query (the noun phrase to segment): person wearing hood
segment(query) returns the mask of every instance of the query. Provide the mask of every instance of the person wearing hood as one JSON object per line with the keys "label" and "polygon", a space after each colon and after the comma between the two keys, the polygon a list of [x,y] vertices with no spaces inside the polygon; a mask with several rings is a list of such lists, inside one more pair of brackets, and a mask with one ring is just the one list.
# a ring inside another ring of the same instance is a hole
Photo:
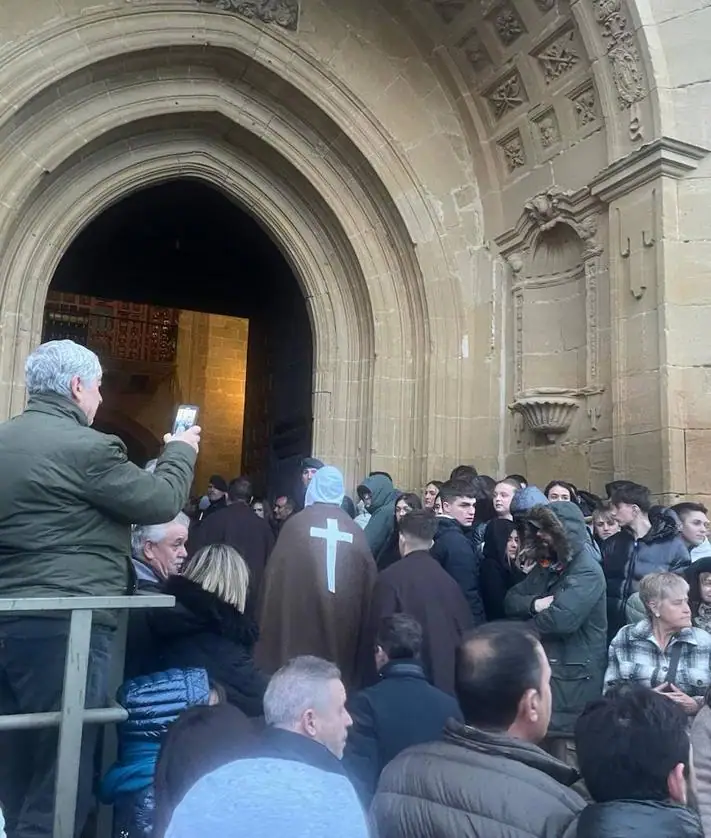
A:
{"label": "person wearing hood", "polygon": [[366,478],[357,490],[359,498],[363,501],[367,510],[371,516],[364,531],[367,542],[377,563],[381,553],[387,546],[393,534],[395,527],[395,507],[399,492],[395,488],[390,477],[381,473],[376,473]]}
{"label": "person wearing hood", "polygon": [[547,507],[539,506],[529,511],[521,522],[521,550],[535,558],[536,565],[525,580],[509,590],[504,604],[508,618],[530,621],[538,633],[551,664],[552,678],[553,711],[549,734],[553,751],[561,753],[572,734],[576,720],[587,703],[601,695],[607,658],[607,633],[605,580],[580,509],[571,502],[556,502]]}
{"label": "person wearing hood", "polygon": [[689,585],[689,604],[691,608],[691,614],[694,626],[711,633],[711,557],[705,557],[693,563],[684,575]]}
{"label": "person wearing hood", "polygon": [[282,529],[267,567],[262,589],[261,638],[257,650],[257,660],[267,671],[274,672],[293,658],[302,655],[318,656],[337,664],[348,687],[359,687],[372,668],[372,650],[366,646],[372,592],[377,570],[363,530],[341,509],[344,493],[343,476],[336,468],[326,466],[316,472],[307,489],[305,509],[288,520]]}
{"label": "person wearing hood", "polygon": [[676,514],[660,507],[652,507],[649,488],[630,482],[620,482],[614,486],[610,500],[616,518],[622,529],[606,541],[603,548],[603,567],[607,583],[608,639],[612,639],[627,621],[626,610],[629,598],[639,591],[639,584],[646,575],[659,572],[670,572],[682,575],[692,563],[688,549],[679,533],[679,520]]}
{"label": "person wearing hood", "polygon": [[[302,460],[301,465],[301,484],[303,488],[304,498],[309,485],[318,471],[323,468],[325,464],[320,459],[310,457]],[[344,494],[343,500],[340,507],[354,520],[357,513],[355,505],[353,501],[348,495]],[[305,503],[299,507],[303,510]]]}
{"label": "person wearing hood", "polygon": [[480,587],[487,620],[492,621],[506,618],[504,604],[507,591],[525,579],[526,574],[522,571],[517,562],[518,546],[518,537],[516,526],[512,520],[495,518],[487,524],[480,570]]}

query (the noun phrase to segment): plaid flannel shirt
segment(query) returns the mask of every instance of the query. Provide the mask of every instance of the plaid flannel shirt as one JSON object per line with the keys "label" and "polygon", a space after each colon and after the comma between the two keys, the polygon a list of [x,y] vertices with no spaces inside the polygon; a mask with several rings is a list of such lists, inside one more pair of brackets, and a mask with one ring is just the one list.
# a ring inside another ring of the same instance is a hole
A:
{"label": "plaid flannel shirt", "polygon": [[673,637],[665,650],[661,649],[654,637],[650,620],[644,620],[636,624],[624,626],[614,638],[609,648],[607,669],[604,681],[604,692],[625,681],[655,688],[666,682],[673,647],[678,644],[682,645],[677,671],[674,683],[679,690],[694,698],[703,697],[711,682],[711,634],[699,628],[686,628]]}

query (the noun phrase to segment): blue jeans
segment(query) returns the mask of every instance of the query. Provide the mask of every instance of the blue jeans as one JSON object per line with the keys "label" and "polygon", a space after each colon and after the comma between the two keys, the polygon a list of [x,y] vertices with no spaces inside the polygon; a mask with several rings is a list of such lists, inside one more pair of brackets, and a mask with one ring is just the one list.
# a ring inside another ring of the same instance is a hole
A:
{"label": "blue jeans", "polygon": [[[69,623],[66,619],[24,617],[0,620],[0,714],[50,712],[61,708]],[[52,838],[58,733],[56,728],[0,733],[0,795],[5,811],[9,838]],[[109,667],[114,631],[98,625],[92,631],[86,698],[87,708],[106,706]],[[84,728],[80,764],[75,834],[80,835],[91,807],[94,763],[99,726],[89,725]]]}

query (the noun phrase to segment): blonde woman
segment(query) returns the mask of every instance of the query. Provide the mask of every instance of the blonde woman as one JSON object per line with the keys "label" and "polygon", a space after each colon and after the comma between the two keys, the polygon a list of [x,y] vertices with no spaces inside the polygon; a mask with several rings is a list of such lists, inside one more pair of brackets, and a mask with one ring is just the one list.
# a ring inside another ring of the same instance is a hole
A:
{"label": "blonde woman", "polygon": [[258,628],[253,619],[244,613],[249,583],[249,572],[245,562],[237,551],[227,545],[217,544],[200,549],[185,567],[182,575],[169,577],[161,591],[176,598],[174,609],[156,609],[150,613],[150,626],[156,640],[157,655],[150,669],[157,671],[173,668],[205,668],[211,681],[223,685],[229,701],[251,717],[262,715],[262,702],[268,679],[254,664],[253,653],[258,636]]}
{"label": "blonde woman", "polygon": [[605,678],[605,692],[623,683],[633,683],[652,688],[676,703],[690,716],[695,716],[703,703],[703,698],[711,683],[711,636],[704,630],[693,627],[691,609],[689,603],[689,586],[683,577],[667,572],[645,575],[640,584],[639,594],[646,616],[640,622],[623,627],[612,641],[609,650],[609,662]]}

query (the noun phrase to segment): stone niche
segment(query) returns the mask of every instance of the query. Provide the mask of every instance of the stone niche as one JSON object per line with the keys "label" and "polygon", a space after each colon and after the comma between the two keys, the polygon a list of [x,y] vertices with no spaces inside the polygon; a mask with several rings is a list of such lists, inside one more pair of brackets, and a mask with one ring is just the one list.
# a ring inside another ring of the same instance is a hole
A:
{"label": "stone niche", "polygon": [[[512,450],[522,452],[533,447],[554,446],[558,449],[575,444],[586,446],[598,434],[608,376],[601,373],[601,279],[606,278],[607,268],[603,261],[604,248],[598,237],[602,209],[586,188],[574,193],[552,188],[528,201],[515,228],[496,240],[511,269],[511,283],[507,290],[511,326],[508,337],[509,408],[512,418]],[[586,484],[590,482],[588,470],[577,465],[575,478]],[[558,450],[557,459],[566,460]]]}

